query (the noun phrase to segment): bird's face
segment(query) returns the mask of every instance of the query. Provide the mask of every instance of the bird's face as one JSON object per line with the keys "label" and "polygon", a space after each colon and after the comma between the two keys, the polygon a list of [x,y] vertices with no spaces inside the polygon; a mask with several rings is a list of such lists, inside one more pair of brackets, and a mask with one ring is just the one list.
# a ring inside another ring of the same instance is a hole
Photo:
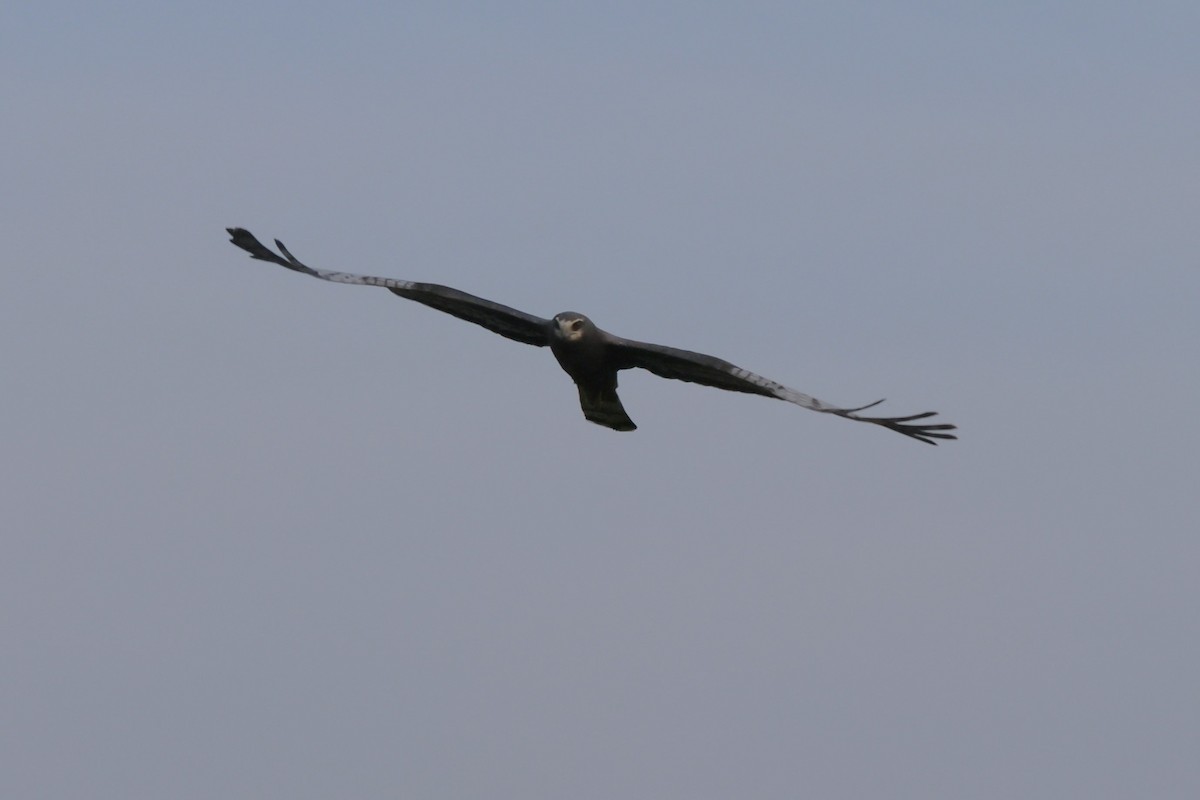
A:
{"label": "bird's face", "polygon": [[555,337],[568,342],[579,342],[593,326],[589,319],[583,315],[575,312],[562,312],[553,317]]}

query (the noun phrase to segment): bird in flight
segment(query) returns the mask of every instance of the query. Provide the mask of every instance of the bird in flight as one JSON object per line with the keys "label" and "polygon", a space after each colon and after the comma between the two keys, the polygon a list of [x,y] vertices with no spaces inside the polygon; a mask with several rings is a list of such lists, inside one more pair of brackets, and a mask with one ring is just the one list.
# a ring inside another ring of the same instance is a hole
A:
{"label": "bird in flight", "polygon": [[599,329],[586,315],[564,311],[547,320],[446,286],[311,268],[296,259],[278,239],[274,240],[280,254],[272,252],[244,228],[227,228],[232,243],[254,257],[320,279],[337,283],[385,287],[395,294],[481,326],[504,337],[538,347],[547,346],[576,385],[585,419],[620,432],[636,429],[617,394],[618,371],[639,367],[659,376],[727,390],[780,399],[811,410],[878,425],[932,445],[955,438],[953,424],[926,422],[936,411],[898,417],[861,416],[860,412],[878,405],[882,400],[855,408],[839,408],[716,357],[680,349],[625,339]]}

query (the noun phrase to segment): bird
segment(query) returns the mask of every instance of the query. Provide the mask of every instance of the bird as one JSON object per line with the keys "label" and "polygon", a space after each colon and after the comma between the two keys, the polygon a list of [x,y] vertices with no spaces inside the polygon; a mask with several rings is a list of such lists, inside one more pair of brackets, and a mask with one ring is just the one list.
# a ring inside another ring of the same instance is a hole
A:
{"label": "bird", "polygon": [[883,400],[852,408],[837,407],[711,355],[627,339],[606,332],[581,313],[566,311],[546,319],[442,285],[312,268],[298,260],[279,239],[274,240],[279,253],[273,252],[243,227],[226,228],[232,243],[253,257],[322,280],[345,284],[385,287],[393,293],[480,326],[509,339],[538,347],[549,347],[558,362],[577,387],[580,405],[586,420],[617,431],[632,431],[637,428],[618,397],[618,372],[639,367],[661,377],[786,401],[810,410],[884,427],[930,445],[957,438],[954,424],[931,422],[937,411],[894,417],[863,416],[859,413],[879,405]]}

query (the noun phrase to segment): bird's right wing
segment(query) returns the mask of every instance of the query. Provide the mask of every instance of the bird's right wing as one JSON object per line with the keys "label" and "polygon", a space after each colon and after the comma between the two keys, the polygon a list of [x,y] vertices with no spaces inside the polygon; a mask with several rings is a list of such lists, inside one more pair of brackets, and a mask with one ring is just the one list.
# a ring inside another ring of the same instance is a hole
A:
{"label": "bird's right wing", "polygon": [[614,352],[618,369],[642,368],[662,377],[696,383],[717,388],[776,398],[816,411],[879,425],[935,446],[935,439],[957,439],[951,432],[956,426],[944,423],[928,424],[917,422],[934,416],[936,412],[928,412],[902,417],[862,417],[857,413],[879,404],[882,400],[855,408],[843,408],[832,406],[810,395],[803,393],[713,356],[665,346],[611,337],[610,346]]}
{"label": "bird's right wing", "polygon": [[252,258],[270,262],[323,280],[347,284],[381,286],[404,298],[412,300],[481,326],[504,337],[535,346],[548,346],[548,320],[446,286],[310,268],[296,259],[278,239],[274,241],[282,255],[274,253],[243,228],[227,228],[232,243],[249,253]]}

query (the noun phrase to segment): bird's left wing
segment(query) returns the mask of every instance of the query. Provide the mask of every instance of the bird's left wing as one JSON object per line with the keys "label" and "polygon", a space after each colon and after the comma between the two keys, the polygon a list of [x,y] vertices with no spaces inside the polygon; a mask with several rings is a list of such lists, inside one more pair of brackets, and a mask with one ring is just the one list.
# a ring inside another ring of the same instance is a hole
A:
{"label": "bird's left wing", "polygon": [[282,255],[274,253],[243,228],[227,228],[232,243],[249,253],[252,258],[270,262],[323,280],[348,284],[378,286],[386,288],[399,296],[418,302],[483,327],[507,338],[535,346],[547,346],[549,320],[445,286],[311,268],[296,259],[278,239],[274,241]]}
{"label": "bird's left wing", "polygon": [[934,416],[936,412],[889,418],[861,416],[857,413],[879,404],[882,400],[856,408],[839,408],[713,356],[675,348],[612,337],[609,344],[617,369],[642,368],[662,377],[696,383],[717,388],[781,399],[811,410],[882,426],[935,446],[935,439],[957,439],[951,432],[956,426],[949,424],[929,424],[918,422]]}

